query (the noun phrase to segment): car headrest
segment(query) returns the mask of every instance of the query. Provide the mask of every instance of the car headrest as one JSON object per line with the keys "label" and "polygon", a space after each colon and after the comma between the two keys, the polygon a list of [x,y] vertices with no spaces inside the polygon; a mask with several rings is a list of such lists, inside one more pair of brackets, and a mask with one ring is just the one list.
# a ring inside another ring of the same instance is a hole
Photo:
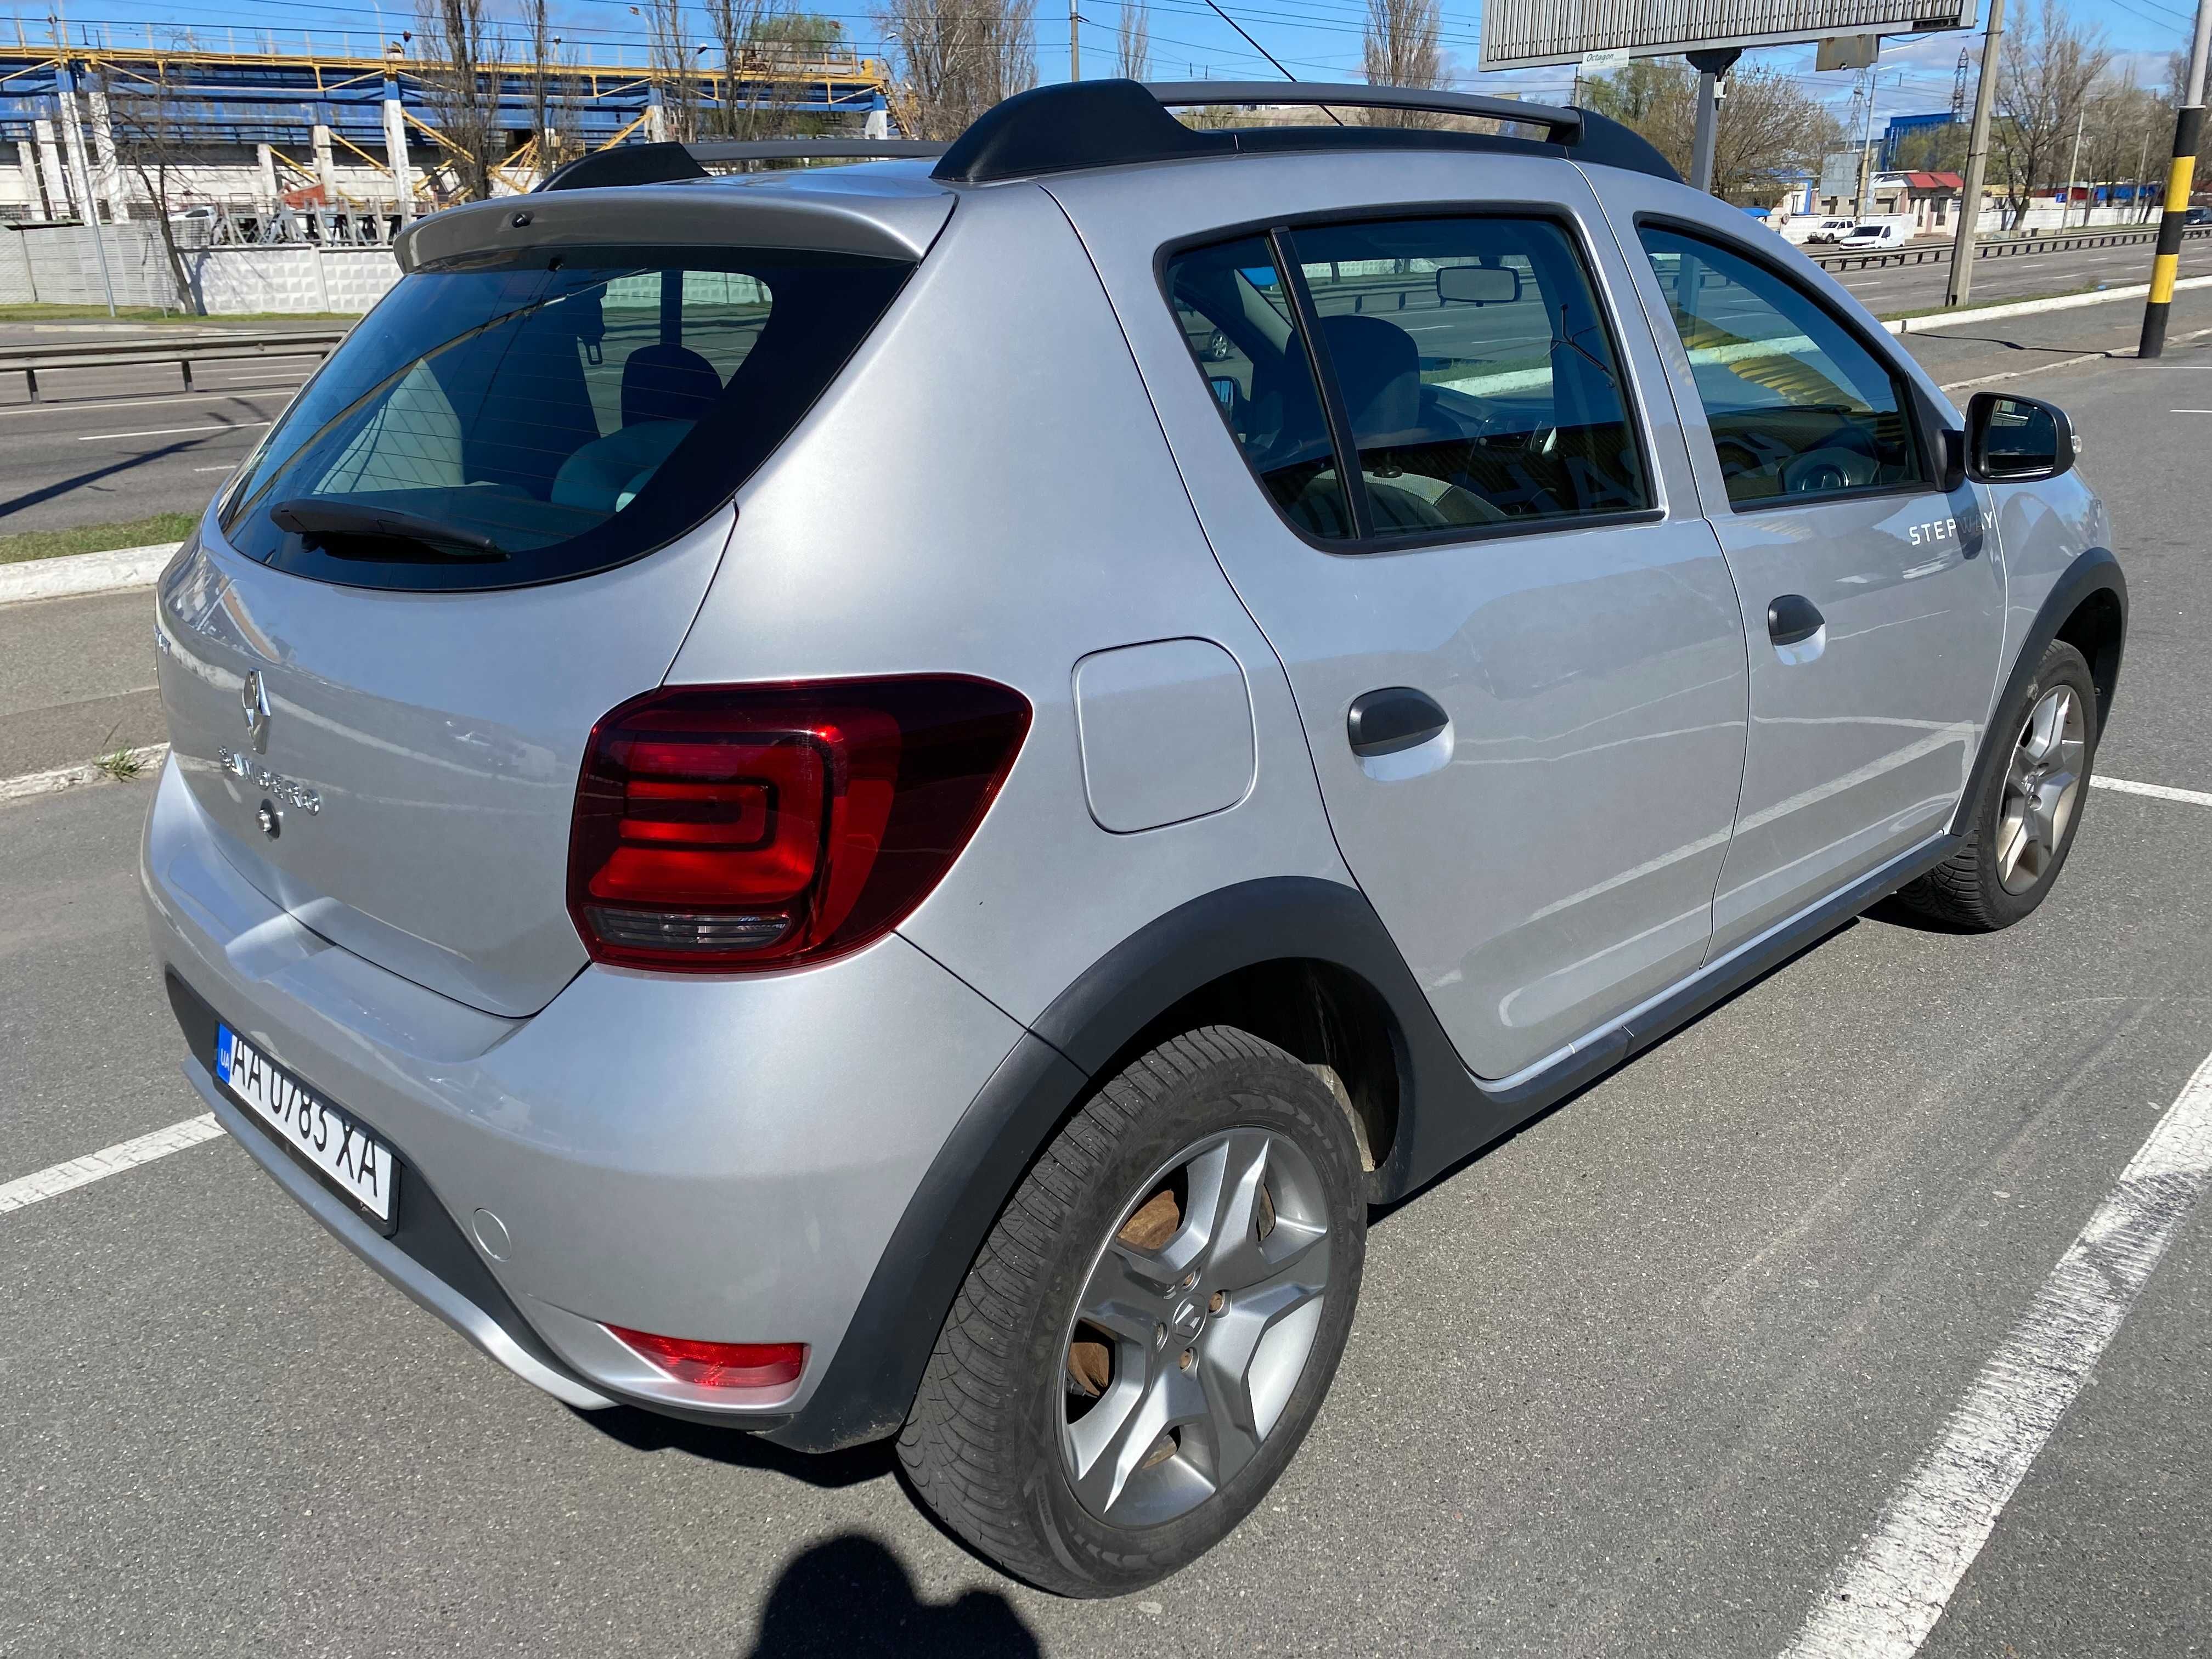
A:
{"label": "car headrest", "polygon": [[1416,342],[1405,330],[1381,318],[1358,314],[1332,314],[1320,318],[1320,325],[1354,432],[1364,439],[1404,431],[1419,425],[1419,352]]}
{"label": "car headrest", "polygon": [[623,366],[621,389],[621,413],[625,428],[642,422],[677,420],[696,422],[705,417],[722,394],[722,381],[711,363],[700,354],[681,346],[658,343],[633,351]]}

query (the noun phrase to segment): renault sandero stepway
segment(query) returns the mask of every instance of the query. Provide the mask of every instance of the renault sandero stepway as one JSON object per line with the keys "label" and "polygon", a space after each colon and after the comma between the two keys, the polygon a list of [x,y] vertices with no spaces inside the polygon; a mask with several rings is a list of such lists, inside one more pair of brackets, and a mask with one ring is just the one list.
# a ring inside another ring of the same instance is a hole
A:
{"label": "renault sandero stepway", "polygon": [[[1965,929],[1999,930],[2039,906],[2068,858],[2122,657],[2126,591],[2064,414],[2027,396],[1983,392],[1962,413],[1829,276],[1595,114],[1431,91],[1116,82],[1046,88],[1000,104],[950,147],[820,141],[862,163],[735,173],[760,147],[624,146],[574,165],[537,192],[438,212],[399,239],[400,276],[224,487],[158,586],[159,673],[175,744],[143,837],[143,890],[192,1088],[270,1175],[357,1255],[521,1380],[585,1412],[622,1402],[821,1450],[892,1436],[920,1500],[1011,1573],[1071,1595],[1127,1591],[1193,1560],[1267,1492],[1313,1424],[1347,1346],[1370,1206],[1400,1200],[1875,902],[1893,894]],[[1366,112],[1358,125],[1193,127],[1170,110],[1293,99]]]}

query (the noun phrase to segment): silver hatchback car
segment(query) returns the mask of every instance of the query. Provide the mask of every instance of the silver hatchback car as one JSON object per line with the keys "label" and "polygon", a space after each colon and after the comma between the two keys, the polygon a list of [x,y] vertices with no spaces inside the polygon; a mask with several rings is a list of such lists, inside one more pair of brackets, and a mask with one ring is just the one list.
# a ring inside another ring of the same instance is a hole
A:
{"label": "silver hatchback car", "polygon": [[[2065,861],[2122,656],[2126,592],[2063,415],[2028,398],[1981,394],[1963,416],[1836,283],[1595,115],[1444,93],[1098,82],[1015,97],[929,159],[708,177],[740,150],[635,146],[586,159],[536,193],[441,212],[401,238],[402,280],[295,400],[159,583],[159,670],[175,743],[143,839],[143,886],[193,1088],[267,1171],[355,1253],[518,1376],[580,1410],[639,1406],[820,1450],[893,1436],[921,1500],[1011,1572],[1074,1595],[1126,1591],[1181,1567],[1232,1528],[1281,1473],[1322,1407],[1354,1316],[1369,1206],[1401,1199],[1887,895],[1977,930],[2033,911]],[[1368,125],[1202,129],[1169,109],[1291,98],[1372,111]],[[1409,109],[1534,126],[1533,137],[1387,123]]]}

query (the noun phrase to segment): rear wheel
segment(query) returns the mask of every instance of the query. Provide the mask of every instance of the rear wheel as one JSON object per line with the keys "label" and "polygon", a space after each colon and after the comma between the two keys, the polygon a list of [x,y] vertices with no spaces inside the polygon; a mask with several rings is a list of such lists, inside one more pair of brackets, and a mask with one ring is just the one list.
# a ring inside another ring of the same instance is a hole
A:
{"label": "rear wheel", "polygon": [[953,1531],[1019,1576],[1060,1593],[1091,1596],[1133,1590],[1180,1569],[1235,1528],[1285,1468],[1319,1408],[1346,1343],[1364,1262],[1365,1211],[1359,1154],[1344,1111],[1310,1069],[1273,1046],[1234,1028],[1207,1027],[1160,1045],[1123,1070],[1055,1137],[998,1219],[948,1316],[899,1448],[915,1491]]}
{"label": "rear wheel", "polygon": [[2085,658],[2072,645],[2053,641],[2029,683],[2007,702],[1992,732],[2009,743],[2002,769],[1992,773],[1974,810],[1966,838],[1949,860],[1900,891],[1899,898],[1926,914],[1974,931],[1994,931],[2022,920],[2042,902],[2070,851],[2088,784],[2097,737],[2095,690]]}

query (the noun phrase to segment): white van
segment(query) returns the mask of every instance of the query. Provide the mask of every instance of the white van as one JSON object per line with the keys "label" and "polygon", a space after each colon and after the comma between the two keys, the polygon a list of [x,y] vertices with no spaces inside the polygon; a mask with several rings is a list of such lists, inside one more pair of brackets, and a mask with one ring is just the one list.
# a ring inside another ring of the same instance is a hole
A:
{"label": "white van", "polygon": [[1914,223],[1910,218],[1891,217],[1859,221],[1841,238],[1838,244],[1841,249],[1852,252],[1887,249],[1902,246],[1913,239]]}

